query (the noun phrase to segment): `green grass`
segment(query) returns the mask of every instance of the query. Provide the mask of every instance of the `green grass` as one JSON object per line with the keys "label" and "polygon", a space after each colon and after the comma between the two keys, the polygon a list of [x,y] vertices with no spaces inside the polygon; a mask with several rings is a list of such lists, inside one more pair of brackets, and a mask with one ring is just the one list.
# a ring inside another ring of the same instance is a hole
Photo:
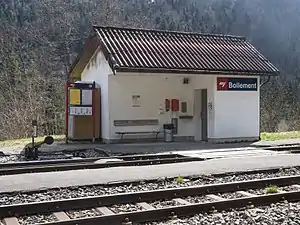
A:
{"label": "green grass", "polygon": [[175,180],[176,182],[180,184],[180,183],[184,183],[185,179],[184,181],[184,177],[180,176],[178,176]]}
{"label": "green grass", "polygon": [[[31,138],[26,138],[28,139],[20,139],[12,140],[0,141],[0,147],[11,147],[21,145],[25,145],[31,142]],[[60,141],[65,139],[65,135],[53,135],[54,140],[56,141]],[[41,137],[39,137],[35,138],[35,142],[39,142],[44,140],[45,136]]]}
{"label": "green grass", "polygon": [[272,194],[280,192],[279,191],[279,187],[275,185],[271,185],[267,187],[266,187],[264,191],[265,191],[266,194]]}
{"label": "green grass", "polygon": [[270,133],[261,133],[261,140],[271,141],[278,140],[291,139],[300,138],[300,131],[294,131],[290,132],[286,132]]}

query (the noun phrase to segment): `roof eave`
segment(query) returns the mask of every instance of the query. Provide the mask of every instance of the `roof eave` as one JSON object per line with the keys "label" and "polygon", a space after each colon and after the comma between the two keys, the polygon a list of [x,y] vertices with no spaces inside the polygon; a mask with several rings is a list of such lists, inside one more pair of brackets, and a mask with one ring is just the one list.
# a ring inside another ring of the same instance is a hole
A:
{"label": "roof eave", "polygon": [[262,71],[236,71],[230,70],[226,71],[210,70],[201,70],[179,69],[159,68],[138,68],[122,67],[118,67],[120,68],[115,68],[116,72],[123,72],[144,73],[168,73],[189,74],[205,74],[226,75],[246,75],[267,76],[277,76],[279,75],[279,71],[270,71],[266,72]]}
{"label": "roof eave", "polygon": [[[82,48],[81,49],[80,53],[79,53],[74,61],[70,67],[68,71],[68,81],[69,81],[72,75],[72,73],[82,58],[86,50],[86,48],[92,40],[93,38],[98,37],[98,34],[94,32],[93,28],[89,35],[87,39],[85,41]],[[97,48],[98,47],[94,48],[97,49]]]}

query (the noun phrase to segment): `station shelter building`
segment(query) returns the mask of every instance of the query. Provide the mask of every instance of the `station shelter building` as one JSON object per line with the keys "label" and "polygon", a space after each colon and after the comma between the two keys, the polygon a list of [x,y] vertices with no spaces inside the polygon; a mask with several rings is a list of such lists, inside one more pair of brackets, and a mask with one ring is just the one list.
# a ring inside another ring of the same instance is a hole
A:
{"label": "station shelter building", "polygon": [[[279,70],[269,61],[244,37],[223,35],[192,33],[141,29],[93,26],[92,31],[85,43],[81,53],[71,67],[69,78],[70,82],[93,83],[99,91],[99,112],[96,116],[98,130],[95,139],[100,139],[105,143],[113,143],[122,140],[127,141],[162,139],[164,124],[173,124],[174,141],[209,141],[213,142],[242,141],[255,141],[260,139],[260,88],[265,79],[278,75]],[[74,136],[71,117],[67,125],[69,138]]]}

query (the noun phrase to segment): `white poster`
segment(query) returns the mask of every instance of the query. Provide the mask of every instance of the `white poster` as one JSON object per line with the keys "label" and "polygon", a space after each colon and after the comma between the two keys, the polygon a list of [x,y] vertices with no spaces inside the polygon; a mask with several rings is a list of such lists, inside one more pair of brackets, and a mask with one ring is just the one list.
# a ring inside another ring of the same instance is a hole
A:
{"label": "white poster", "polygon": [[91,116],[92,114],[92,107],[70,107],[70,115],[74,116],[78,115],[87,116]]}
{"label": "white poster", "polygon": [[92,105],[92,90],[82,90],[82,105]]}

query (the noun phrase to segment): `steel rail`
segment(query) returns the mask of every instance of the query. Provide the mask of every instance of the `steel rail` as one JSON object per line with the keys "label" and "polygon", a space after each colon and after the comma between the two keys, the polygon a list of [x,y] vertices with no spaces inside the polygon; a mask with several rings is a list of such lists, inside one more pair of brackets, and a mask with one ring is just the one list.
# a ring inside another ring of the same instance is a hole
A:
{"label": "steel rail", "polygon": [[288,151],[292,153],[295,151],[296,152],[298,152],[300,149],[300,145],[298,144],[293,144],[289,145],[275,146],[270,146],[262,147],[263,149],[273,151]]}
{"label": "steel rail", "polygon": [[242,208],[246,207],[250,205],[257,206],[261,206],[270,204],[286,200],[291,202],[300,201],[300,191],[294,191],[285,193],[273,194],[251,197],[247,197],[207,203],[202,203],[179,206],[170,207],[166,208],[141,211],[134,212],[109,215],[98,216],[89,218],[77,219],[73,219],[62,221],[43,223],[38,225],[85,225],[108,224],[112,225],[119,224],[130,224],[127,222],[132,222],[139,223],[144,222],[157,221],[171,218],[175,215],[179,217],[186,216],[190,216],[194,215],[198,213],[210,212],[214,210],[226,210],[236,208]]}
{"label": "steel rail", "polygon": [[153,154],[149,155],[134,155],[122,156],[102,157],[89,158],[75,159],[61,159],[53,160],[33,161],[22,162],[6,163],[0,163],[0,169],[4,168],[22,166],[29,166],[53,164],[75,163],[80,163],[91,162],[103,159],[118,159],[126,161],[141,160],[161,159],[174,158],[183,158],[187,156],[185,156],[177,154]]}
{"label": "steel rail", "polygon": [[290,176],[244,181],[197,186],[178,188],[164,189],[160,190],[125,193],[110,195],[106,195],[91,197],[78,198],[70,199],[39,202],[21,204],[5,205],[0,206],[0,215],[3,217],[10,217],[16,215],[20,216],[29,214],[54,212],[74,209],[78,209],[98,207],[119,204],[123,204],[139,202],[146,202],[164,199],[170,199],[191,196],[198,196],[217,193],[221,193],[245,190],[251,189],[264,188],[268,185],[276,185],[280,186],[291,185],[300,183],[300,175],[298,176]]}
{"label": "steel rail", "polygon": [[250,205],[256,206],[260,206],[267,205],[285,200],[292,202],[299,201],[300,199],[300,191],[293,191],[293,192],[265,195],[252,197],[248,197],[228,200],[194,204],[179,206],[175,206],[166,208],[149,210],[117,214],[113,215],[106,215],[80,219],[73,219],[62,221],[53,222],[47,223],[42,223],[38,225],[85,225],[108,224],[112,225],[119,224],[131,224],[127,222],[132,222],[139,223],[144,222],[157,221],[171,218],[175,215],[179,217],[186,216],[190,216],[194,215],[198,213],[210,212],[214,210],[226,210],[236,208],[242,208],[246,207]]}
{"label": "steel rail", "polygon": [[113,167],[118,167],[139,166],[150,165],[165,164],[178,163],[182,162],[203,161],[204,159],[196,157],[178,157],[174,158],[155,159],[145,160],[122,161],[108,162],[100,163],[94,162],[72,163],[52,164],[25,166],[21,166],[4,168],[0,168],[0,175],[11,175],[27,173],[37,173],[44,172],[63,171],[73,170],[88,169],[97,169]]}

